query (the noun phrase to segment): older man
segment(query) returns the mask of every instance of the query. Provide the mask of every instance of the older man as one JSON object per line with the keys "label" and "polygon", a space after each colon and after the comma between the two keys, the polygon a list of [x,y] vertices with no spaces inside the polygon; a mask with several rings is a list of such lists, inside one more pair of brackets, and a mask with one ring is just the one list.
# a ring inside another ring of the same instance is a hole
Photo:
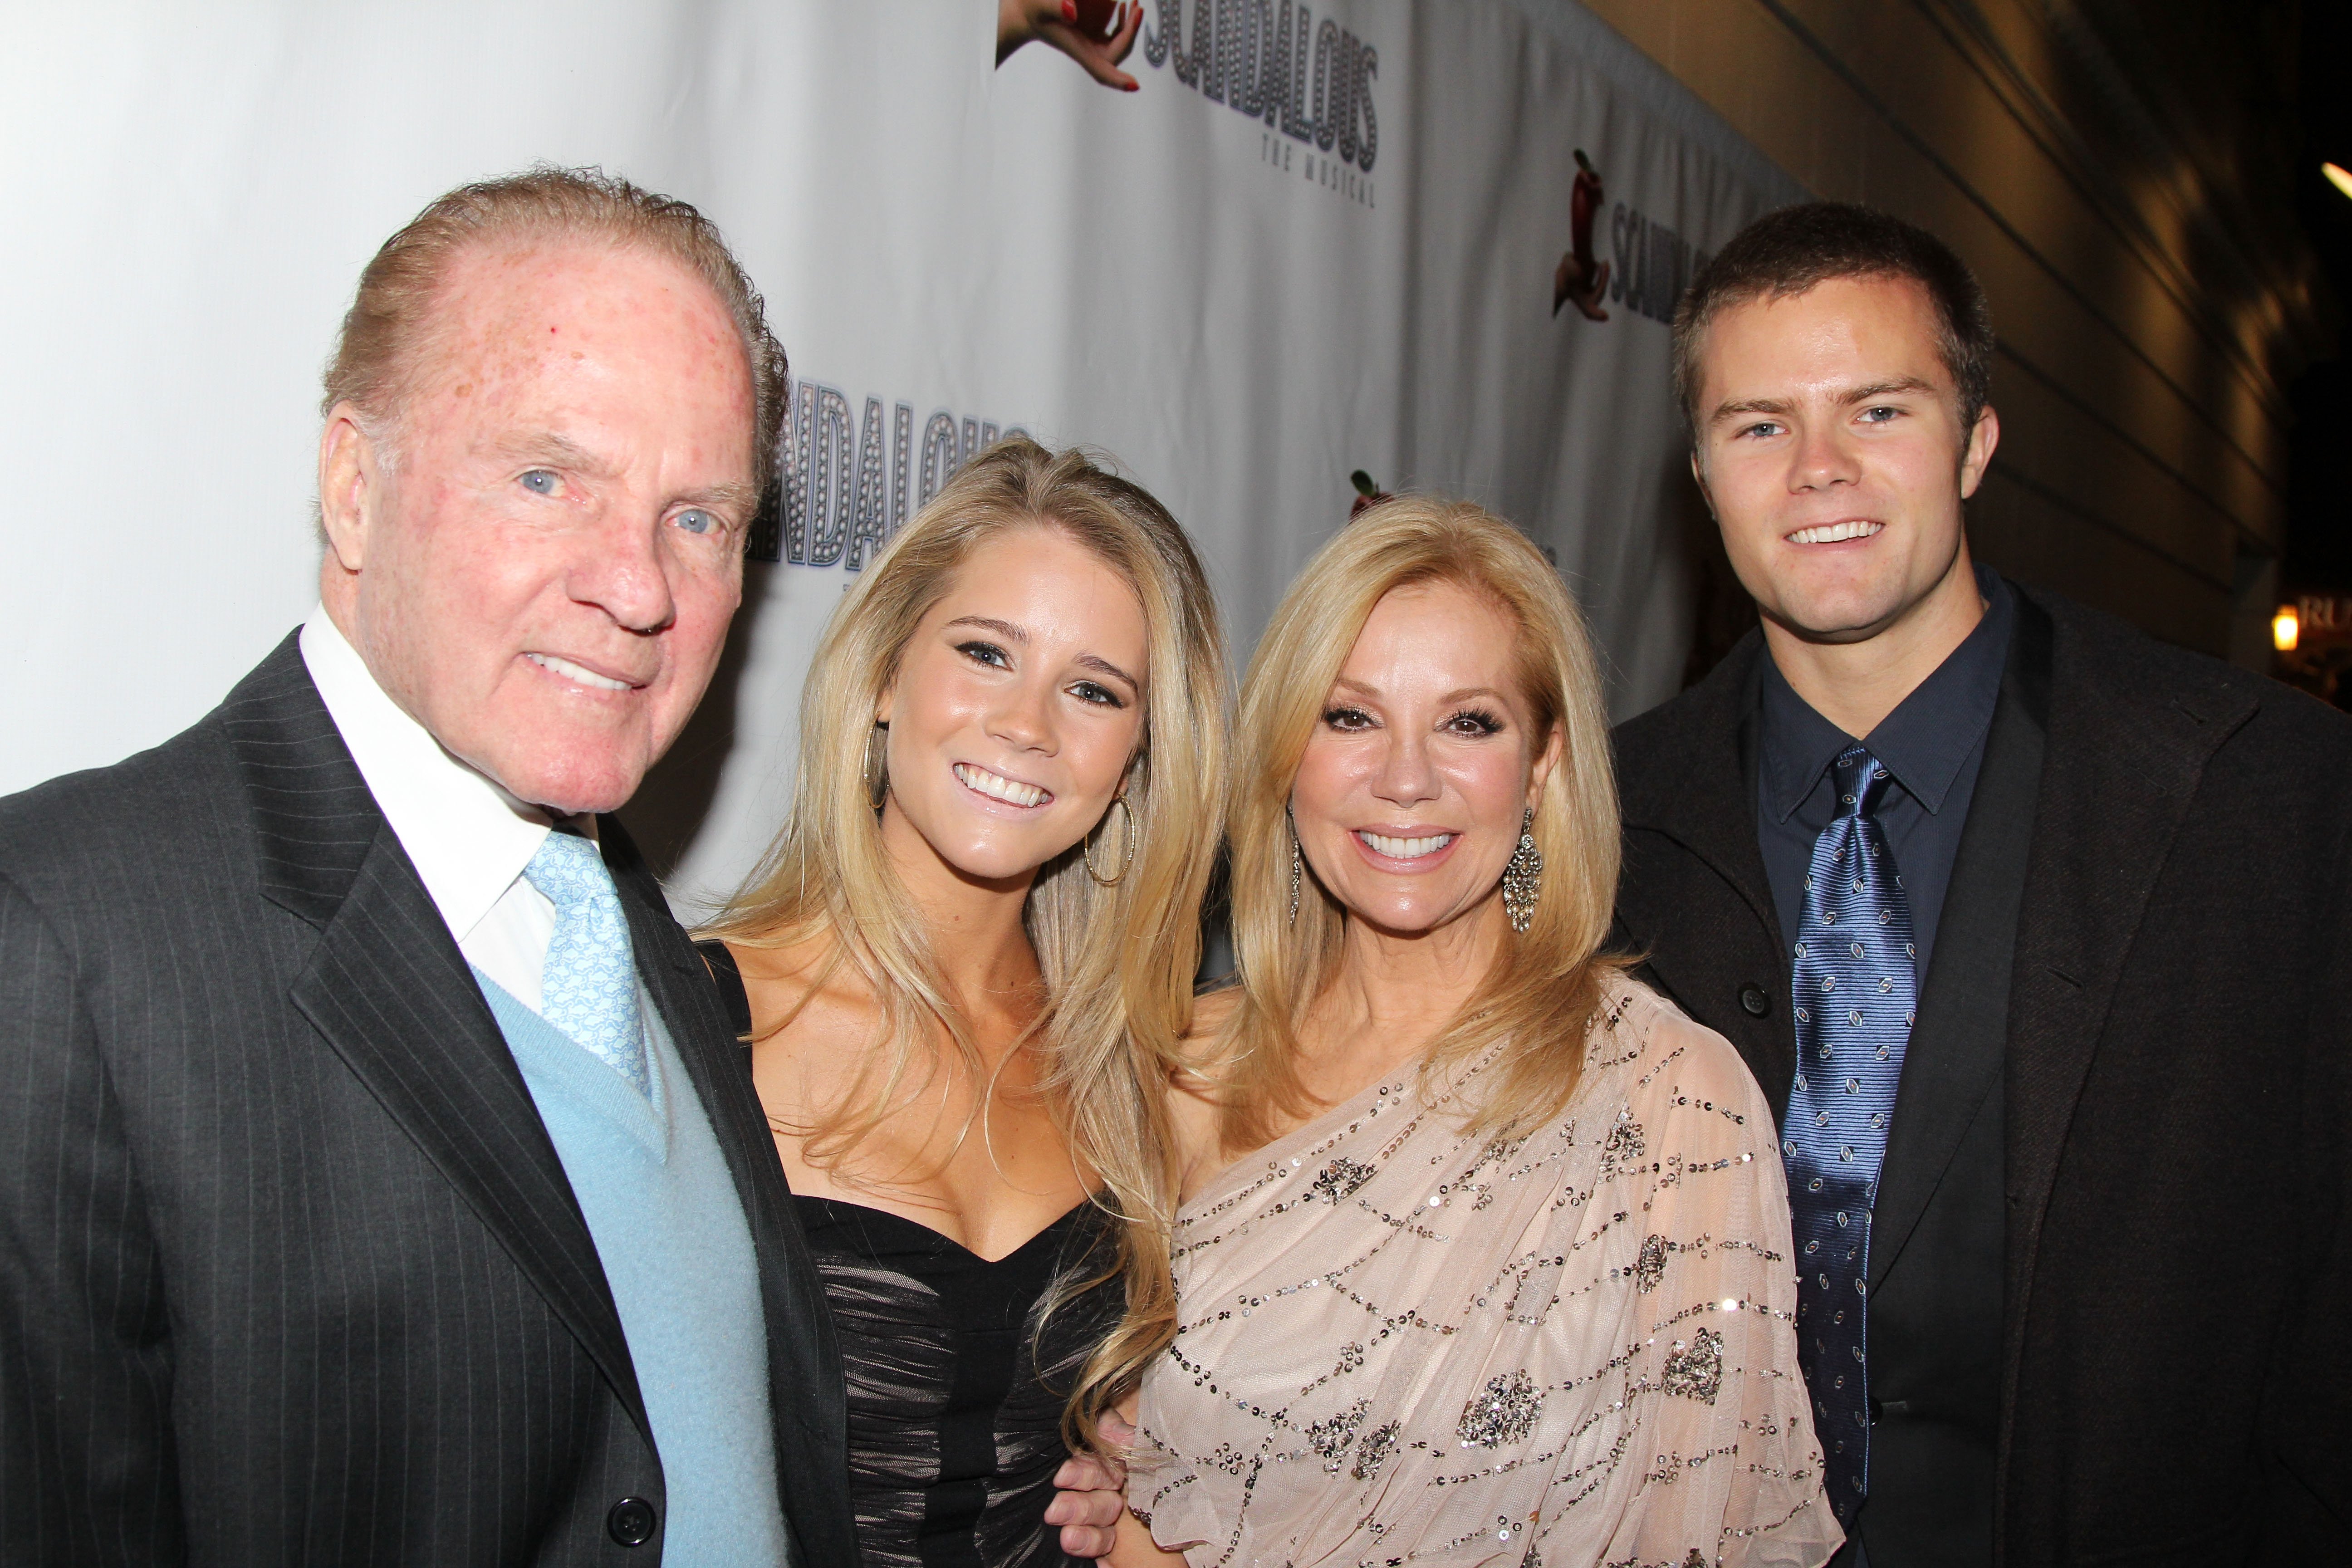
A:
{"label": "older man", "polygon": [[366,270],[330,372],[320,470],[322,606],[198,725],[151,752],[0,801],[0,1554],[11,1563],[832,1563],[853,1561],[839,1372],[817,1286],[738,1047],[654,881],[611,819],[702,695],[740,595],[741,545],[760,494],[783,371],[756,295],[712,228],[690,208],[592,173],[540,171],[451,193],[390,240]]}

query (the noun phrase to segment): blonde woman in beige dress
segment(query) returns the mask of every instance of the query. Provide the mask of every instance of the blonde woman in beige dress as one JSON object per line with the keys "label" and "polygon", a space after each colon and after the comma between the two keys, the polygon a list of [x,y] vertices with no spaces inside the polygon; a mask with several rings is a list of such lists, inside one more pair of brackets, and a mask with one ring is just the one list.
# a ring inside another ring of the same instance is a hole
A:
{"label": "blonde woman in beige dress", "polygon": [[1171,1237],[1177,1302],[1141,1388],[1118,1563],[1265,1564],[1821,1564],[1839,1546],[1797,1359],[1790,1226],[1772,1114],[1733,1049],[1599,954],[1610,922],[1620,842],[1604,716],[1580,621],[1545,559],[1507,525],[1470,505],[1405,497],[1371,510],[1318,554],[1276,613],[1246,677],[1231,828],[1239,984],[1204,1001],[1195,1026],[1201,1066],[1176,1097],[1183,1164]]}

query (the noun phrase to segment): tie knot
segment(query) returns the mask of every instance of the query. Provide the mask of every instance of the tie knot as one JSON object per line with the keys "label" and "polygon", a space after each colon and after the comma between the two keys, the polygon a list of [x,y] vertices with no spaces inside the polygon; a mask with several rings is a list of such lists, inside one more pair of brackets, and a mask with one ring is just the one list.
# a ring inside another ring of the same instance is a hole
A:
{"label": "tie knot", "polygon": [[574,909],[597,899],[614,897],[614,884],[596,846],[583,837],[559,830],[551,832],[524,870],[525,878],[557,907],[559,912]]}
{"label": "tie knot", "polygon": [[1891,775],[1863,746],[1855,745],[1840,753],[1833,765],[1833,778],[1838,795],[1837,816],[1841,817],[1867,817],[1873,816],[1887,787]]}

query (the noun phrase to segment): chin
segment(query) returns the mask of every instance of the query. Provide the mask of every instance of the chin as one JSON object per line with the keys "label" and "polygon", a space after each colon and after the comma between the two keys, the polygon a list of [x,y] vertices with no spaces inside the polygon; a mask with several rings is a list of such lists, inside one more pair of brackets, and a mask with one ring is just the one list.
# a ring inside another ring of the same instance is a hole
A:
{"label": "chin", "polygon": [[1786,605],[1779,618],[1804,637],[1829,642],[1855,640],[1875,633],[1900,606],[1901,595],[1874,593],[1841,593],[1801,598]]}
{"label": "chin", "polygon": [[1443,916],[1416,904],[1351,910],[1357,917],[1383,931],[1400,936],[1418,935],[1433,929],[1442,922]]}
{"label": "chin", "polygon": [[994,883],[1006,882],[1037,874],[1063,851],[1058,849],[1044,855],[1006,850],[997,846],[965,853],[941,854],[941,858],[961,876],[975,881]]}
{"label": "chin", "polygon": [[554,755],[511,759],[510,765],[483,769],[518,800],[568,816],[616,810],[634,795],[645,773],[647,760],[640,749],[615,747],[607,738],[595,744],[580,743],[557,749]]}

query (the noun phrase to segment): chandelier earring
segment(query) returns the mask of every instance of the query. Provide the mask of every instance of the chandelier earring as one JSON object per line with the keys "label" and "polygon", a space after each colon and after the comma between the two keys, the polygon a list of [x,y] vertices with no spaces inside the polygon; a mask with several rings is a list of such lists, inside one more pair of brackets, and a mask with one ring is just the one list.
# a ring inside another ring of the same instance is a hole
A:
{"label": "chandelier earring", "polygon": [[1532,808],[1524,809],[1522,833],[1502,877],[1501,892],[1505,910],[1514,932],[1524,934],[1528,931],[1539,899],[1544,860],[1531,835]]}
{"label": "chandelier earring", "polygon": [[1292,843],[1292,852],[1290,856],[1288,923],[1295,928],[1300,902],[1303,877],[1302,853],[1293,815],[1286,805],[1286,819]]}
{"label": "chandelier earring", "polygon": [[[1121,881],[1132,865],[1138,849],[1138,829],[1133,810],[1128,802],[1126,793],[1123,789],[1114,799],[1093,836],[1087,839],[1082,857],[1089,875],[1099,886],[1111,887]],[[1118,809],[1122,818],[1124,832],[1124,852],[1117,872],[1108,878],[1101,874],[1095,864],[1095,843],[1106,836],[1110,809]]]}
{"label": "chandelier earring", "polygon": [[870,808],[878,813],[882,810],[888,794],[887,753],[887,724],[877,721],[870,728],[866,739],[862,764],[862,777]]}

